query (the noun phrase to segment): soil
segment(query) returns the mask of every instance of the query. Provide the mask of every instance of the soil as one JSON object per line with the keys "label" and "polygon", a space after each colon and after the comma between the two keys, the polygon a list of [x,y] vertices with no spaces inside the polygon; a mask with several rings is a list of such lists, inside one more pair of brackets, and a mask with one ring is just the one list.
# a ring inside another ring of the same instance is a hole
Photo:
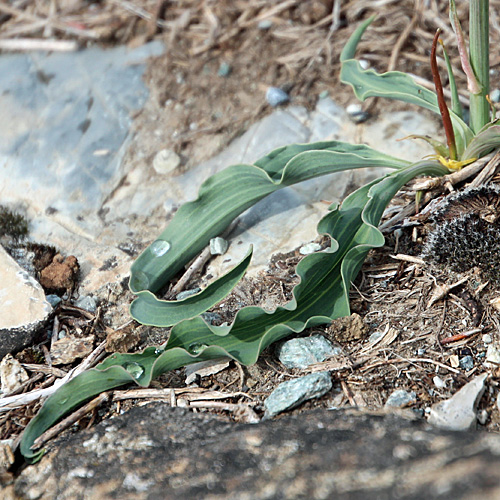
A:
{"label": "soil", "polygon": [[[339,55],[342,45],[355,28],[375,10],[380,14],[360,48],[374,68],[382,71],[392,66],[430,79],[427,58],[435,27],[447,25],[447,1],[433,1],[427,10],[418,2],[389,0],[377,2],[350,1],[343,4],[338,16],[331,1],[285,2],[270,5],[266,2],[199,2],[190,0],[168,7],[158,19],[166,22],[164,31],[151,30],[151,22],[120,14],[113,35],[106,31],[99,43],[136,43],[158,36],[168,41],[167,55],[151,60],[146,78],[152,97],[134,121],[142,151],[130,151],[127,161],[134,161],[140,154],[152,159],[159,142],[181,155],[186,168],[214,155],[251,124],[272,111],[265,101],[265,89],[272,84],[289,92],[293,103],[313,107],[320,93],[327,91],[341,105],[356,101],[350,89],[338,83]],[[426,261],[396,260],[393,255],[419,256],[433,222],[412,220],[417,223],[386,229],[386,246],[370,253],[350,293],[352,311],[357,315],[300,333],[301,337],[319,333],[342,349],[342,359],[312,366],[306,370],[289,370],[278,362],[273,345],[265,351],[254,366],[242,367],[233,362],[221,372],[196,380],[195,385],[202,389],[246,393],[229,399],[234,403],[252,401],[252,409],[260,416],[264,399],[281,382],[313,371],[330,370],[335,380],[334,390],[322,398],[306,402],[291,413],[301,414],[313,408],[361,406],[379,410],[394,390],[403,389],[416,392],[416,402],[410,407],[422,417],[427,407],[452,395],[473,377],[487,370],[483,364],[487,346],[482,335],[489,334],[493,341],[500,341],[500,315],[494,306],[500,290],[482,277],[481,271],[472,267],[460,274]],[[107,350],[135,351],[166,341],[169,330],[129,323],[113,332],[114,316],[133,298],[121,282],[103,299],[96,313],[90,315],[65,300],[56,312],[59,328],[76,337],[95,336],[95,343],[108,339]],[[296,281],[295,267],[302,257],[298,251],[270,257],[269,269],[255,278],[245,278],[221,305],[211,309],[220,315],[220,322],[230,321],[243,305],[259,305],[269,310],[289,300]],[[16,438],[41,406],[39,401],[0,416],[0,439]],[[500,431],[500,413],[496,403],[499,371],[490,369],[489,389],[480,401],[480,408],[488,411],[484,429]],[[139,399],[107,403],[72,426],[71,433],[140,403]],[[48,365],[51,343],[43,339],[41,344],[16,355],[24,363]],[[156,388],[185,388],[183,368],[163,375],[151,384]],[[397,196],[387,213],[392,215],[412,201],[414,195],[408,187]],[[49,369],[45,375],[33,378],[22,390],[26,391],[52,383]],[[193,411],[220,413],[237,422],[248,417],[222,409],[199,408]],[[96,3],[93,12],[75,11],[91,25],[98,9],[106,14],[107,3]],[[441,287],[456,284],[462,277],[467,279],[436,300],[434,295]],[[473,363],[466,369],[458,363],[469,355]],[[144,2],[144,8],[155,15],[154,2]],[[492,55],[492,69],[499,70],[499,56]],[[384,109],[401,109],[399,104],[383,102]],[[220,76],[224,63],[231,67],[228,76]],[[402,37],[403,29],[413,22],[413,30]],[[375,116],[380,102],[368,105]],[[203,277],[196,277],[186,288],[194,287]],[[371,335],[377,332],[383,334],[376,344]],[[442,33],[452,48],[450,31]],[[436,375],[444,382],[442,387],[435,386]],[[500,41],[499,34],[495,29],[492,42]],[[271,21],[271,27],[263,28],[263,20]],[[67,370],[80,362],[58,367]],[[435,198],[445,191],[441,189],[434,192]],[[454,64],[458,67],[455,53],[451,53]],[[463,11],[465,2],[457,2]]]}

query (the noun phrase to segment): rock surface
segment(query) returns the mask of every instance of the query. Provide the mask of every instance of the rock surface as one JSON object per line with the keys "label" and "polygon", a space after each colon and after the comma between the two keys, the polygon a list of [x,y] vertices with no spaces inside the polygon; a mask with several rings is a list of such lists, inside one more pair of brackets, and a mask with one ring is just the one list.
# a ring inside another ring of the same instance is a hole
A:
{"label": "rock surface", "polygon": [[367,414],[350,411],[316,411],[256,424],[237,424],[156,402],[130,411],[91,429],[57,438],[49,447],[49,453],[37,464],[27,467],[13,485],[4,490],[4,499],[31,500],[101,500],[107,498],[119,498],[125,500],[164,500],[184,498],[199,498],[218,500],[300,499],[304,498],[350,500],[370,498],[416,500],[426,499],[491,500],[500,497],[500,437],[477,432],[457,433],[431,428],[422,421],[412,421],[393,414]]}
{"label": "rock surface", "polygon": [[7,253],[0,244],[0,359],[9,353],[14,353],[31,344],[40,327],[46,322],[51,312],[52,308],[46,299],[42,288],[38,282],[24,271]]}
{"label": "rock surface", "polygon": [[463,387],[449,399],[436,404],[432,406],[428,419],[429,423],[445,429],[454,430],[468,430],[474,427],[477,417],[477,404],[484,392],[485,388],[485,381],[489,374],[485,373],[476,377]]}
{"label": "rock surface", "polygon": [[[419,158],[431,152],[421,143],[395,140],[418,130],[421,134],[436,135],[436,123],[413,112],[383,114],[361,125],[352,124],[344,109],[329,98],[319,99],[315,111],[291,105],[279,109],[252,126],[220,154],[202,164],[186,166],[186,159],[166,150],[161,130],[155,131],[146,148],[140,142],[145,140],[133,128],[132,114],[143,107],[148,97],[147,89],[141,80],[147,57],[164,51],[162,44],[154,43],[131,50],[120,47],[106,51],[95,47],[72,54],[5,55],[0,65],[0,85],[7,90],[0,98],[4,120],[0,124],[0,195],[3,202],[25,213],[30,221],[30,234],[34,240],[56,246],[65,255],[75,255],[81,266],[82,293],[86,294],[126,276],[136,250],[154,239],[181,203],[195,199],[201,183],[211,175],[230,165],[252,162],[283,145],[329,139],[368,144],[404,158]],[[237,227],[230,236],[229,252],[210,263],[207,273],[216,278],[240,261],[250,244],[254,244],[251,274],[263,269],[273,253],[289,251],[315,239],[317,222],[326,213],[328,205],[320,200],[338,201],[355,188],[379,175],[382,169],[361,169],[306,182],[273,194],[243,214]],[[66,72],[69,64],[76,71]],[[166,106],[160,112],[169,114]]]}

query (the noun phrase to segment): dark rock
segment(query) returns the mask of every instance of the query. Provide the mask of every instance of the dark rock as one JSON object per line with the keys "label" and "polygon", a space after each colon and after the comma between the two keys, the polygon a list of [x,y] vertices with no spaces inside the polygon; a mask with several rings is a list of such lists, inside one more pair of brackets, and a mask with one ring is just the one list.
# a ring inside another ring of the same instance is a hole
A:
{"label": "dark rock", "polygon": [[59,500],[79,499],[98,500],[115,498],[141,500],[164,500],[185,498],[236,499],[278,499],[305,498],[328,499],[445,499],[500,498],[500,436],[478,432],[451,432],[428,427],[424,421],[407,419],[395,414],[372,414],[349,411],[320,410],[256,424],[236,424],[207,415],[191,413],[188,409],[172,408],[162,403],[153,403],[130,411],[82,432],[58,438],[40,463],[26,468],[10,488],[20,499]]}

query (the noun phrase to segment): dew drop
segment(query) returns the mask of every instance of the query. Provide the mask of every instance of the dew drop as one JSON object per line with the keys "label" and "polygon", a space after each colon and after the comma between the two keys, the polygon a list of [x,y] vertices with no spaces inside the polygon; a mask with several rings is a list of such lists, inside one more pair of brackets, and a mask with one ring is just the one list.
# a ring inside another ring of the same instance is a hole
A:
{"label": "dew drop", "polygon": [[69,398],[70,397],[67,397],[62,399],[59,401],[60,406],[61,405],[62,405],[66,404]]}
{"label": "dew drop", "polygon": [[208,347],[208,345],[207,344],[197,343],[193,343],[189,345],[188,350],[190,353],[196,355],[202,352],[204,349]]}
{"label": "dew drop", "polygon": [[130,283],[131,288],[134,290],[144,290],[148,289],[149,285],[149,279],[146,274],[142,271],[136,271],[132,276]]}
{"label": "dew drop", "polygon": [[134,362],[129,362],[131,363],[126,363],[125,362],[124,367],[128,373],[129,372],[135,379],[139,379],[144,373],[145,370],[143,366],[138,363]]}
{"label": "dew drop", "polygon": [[164,351],[164,349],[158,348],[156,348],[154,352],[155,355],[159,355],[163,353]]}
{"label": "dew drop", "polygon": [[171,246],[169,242],[164,240],[159,239],[155,241],[149,247],[152,254],[157,257],[160,257],[167,253],[170,250]]}

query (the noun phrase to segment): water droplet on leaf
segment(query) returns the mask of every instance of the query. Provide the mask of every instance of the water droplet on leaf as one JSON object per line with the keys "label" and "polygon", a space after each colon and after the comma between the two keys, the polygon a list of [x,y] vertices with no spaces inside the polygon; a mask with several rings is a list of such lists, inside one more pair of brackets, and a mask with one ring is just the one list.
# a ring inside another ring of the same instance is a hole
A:
{"label": "water droplet on leaf", "polygon": [[208,345],[207,344],[197,343],[193,343],[189,345],[188,350],[190,353],[196,355],[202,352],[204,349],[208,347]]}
{"label": "water droplet on leaf", "polygon": [[124,367],[128,373],[129,373],[136,379],[138,379],[144,374],[145,370],[143,366],[138,363],[134,362],[129,362],[131,363],[126,363],[125,362]]}
{"label": "water droplet on leaf", "polygon": [[149,247],[152,254],[158,257],[160,257],[164,255],[170,250],[171,246],[169,242],[164,240],[159,239],[155,241]]}

